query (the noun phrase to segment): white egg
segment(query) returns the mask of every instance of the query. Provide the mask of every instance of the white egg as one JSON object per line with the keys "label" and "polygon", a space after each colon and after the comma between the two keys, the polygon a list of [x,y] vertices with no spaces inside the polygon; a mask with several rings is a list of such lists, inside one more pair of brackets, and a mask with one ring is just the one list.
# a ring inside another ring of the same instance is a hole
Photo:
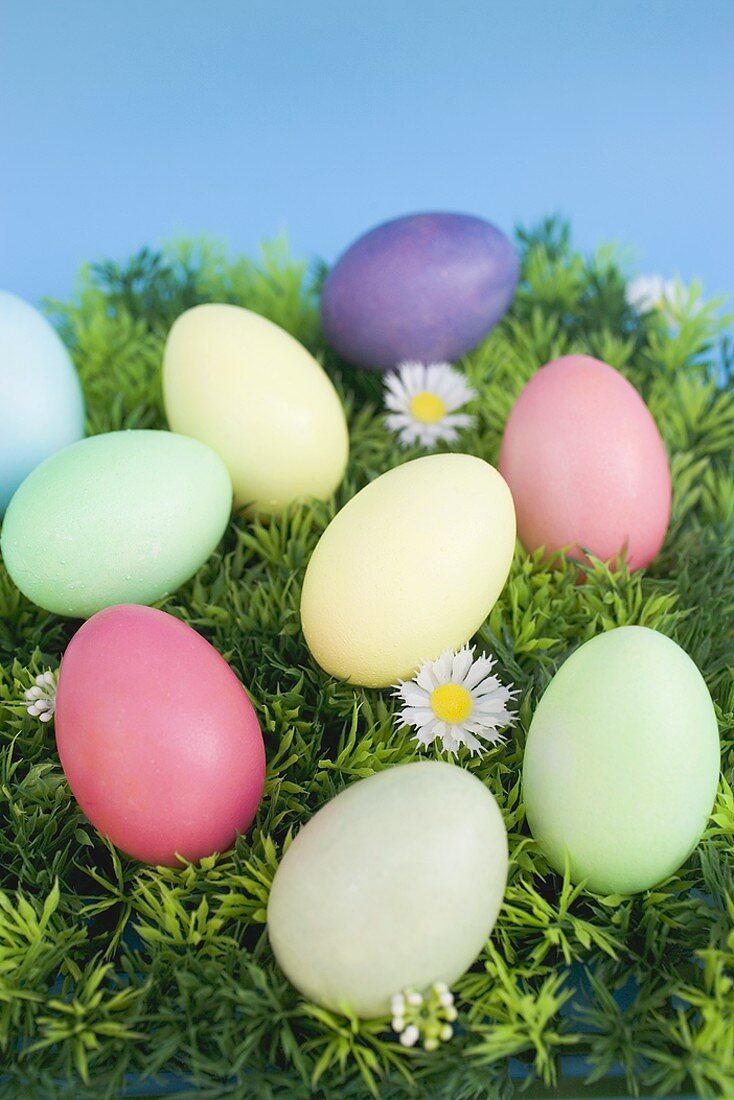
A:
{"label": "white egg", "polygon": [[424,760],[392,768],[353,784],[319,810],[289,846],[275,875],[268,906],[268,930],[272,948],[283,971],[304,996],[334,1011],[344,1007],[367,1019],[388,1013],[391,997],[407,987],[423,990],[438,980],[450,985],[473,964],[494,927],[506,884],[508,853],[506,830],[494,797],[473,774],[455,765]]}

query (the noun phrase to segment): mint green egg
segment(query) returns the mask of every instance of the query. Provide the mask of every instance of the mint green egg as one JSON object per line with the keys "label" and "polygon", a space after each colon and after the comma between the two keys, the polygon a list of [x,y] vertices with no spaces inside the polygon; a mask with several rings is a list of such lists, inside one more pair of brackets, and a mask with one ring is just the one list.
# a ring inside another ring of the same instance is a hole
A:
{"label": "mint green egg", "polygon": [[151,604],[176,589],[194,574],[216,547],[226,527],[231,510],[232,488],[228,471],[219,457],[207,446],[190,438],[163,431],[133,430],[92,436],[57,452],[34,469],[14,494],[3,522],[0,547],[7,570],[18,588],[34,603],[56,614],[85,618],[106,607],[124,603]]}
{"label": "mint green egg", "polygon": [[571,879],[600,894],[629,894],[649,889],[676,871],[692,853],[706,826],[717,790],[720,750],[717,723],[710,694],[696,665],[676,643],[654,630],[630,625],[615,629],[586,642],[563,664],[550,683],[532,719],[524,757],[523,794],[530,830],[552,866],[562,873],[568,857]]}

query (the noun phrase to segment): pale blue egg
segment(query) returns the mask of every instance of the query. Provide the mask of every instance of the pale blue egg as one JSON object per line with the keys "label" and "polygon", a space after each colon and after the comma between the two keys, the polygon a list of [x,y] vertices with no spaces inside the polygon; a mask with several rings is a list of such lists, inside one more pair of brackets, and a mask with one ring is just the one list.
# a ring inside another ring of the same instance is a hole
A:
{"label": "pale blue egg", "polygon": [[56,451],[82,438],[84,434],[84,406],[80,382],[67,350],[51,325],[35,308],[13,294],[0,291],[0,516],[4,512],[16,488],[39,463]]}

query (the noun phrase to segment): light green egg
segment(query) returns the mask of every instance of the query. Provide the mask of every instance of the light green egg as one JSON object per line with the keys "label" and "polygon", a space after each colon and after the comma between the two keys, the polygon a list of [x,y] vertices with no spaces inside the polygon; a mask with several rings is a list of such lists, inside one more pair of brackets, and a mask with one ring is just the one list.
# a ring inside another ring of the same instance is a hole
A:
{"label": "light green egg", "polygon": [[530,829],[552,866],[562,873],[568,857],[572,881],[585,880],[588,889],[599,894],[627,894],[649,889],[676,871],[684,863],[700,839],[712,809],[718,781],[720,748],[714,706],[701,674],[686,652],[666,636],[645,627],[629,626],[611,630],[582,645],[560,668],[545,692],[532,719],[524,757],[523,794]]}
{"label": "light green egg", "polygon": [[506,831],[495,799],[478,779],[458,766],[425,760],[392,768],[353,784],[326,805],[307,823],[287,850],[275,875],[268,907],[268,931],[273,951],[284,973],[305,997],[335,1011],[345,1006],[363,1018],[388,1014],[391,996],[409,987],[422,990],[438,980],[450,985],[470,967],[490,935],[501,904],[507,877],[508,853]]}
{"label": "light green egg", "polygon": [[12,499],[4,519],[0,547],[8,572],[19,589],[34,603],[57,614],[85,618],[106,607],[124,603],[151,604],[179,587],[202,565],[218,544],[229,519],[232,499],[231,479],[221,459],[205,444],[170,432],[138,430],[95,435],[61,450],[42,463],[23,482]]}

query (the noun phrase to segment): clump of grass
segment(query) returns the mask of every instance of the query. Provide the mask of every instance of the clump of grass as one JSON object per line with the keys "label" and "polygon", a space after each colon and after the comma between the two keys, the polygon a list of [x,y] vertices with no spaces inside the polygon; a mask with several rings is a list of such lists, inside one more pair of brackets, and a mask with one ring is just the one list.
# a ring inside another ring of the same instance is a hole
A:
{"label": "clump of grass", "polygon": [[[521,386],[548,358],[572,351],[591,352],[618,367],[644,395],[672,456],[674,519],[663,551],[649,572],[632,574],[593,562],[579,585],[576,565],[518,552],[505,590],[478,636],[521,690],[519,722],[508,740],[481,758],[461,758],[497,796],[509,830],[512,862],[509,889],[492,942],[457,987],[457,1036],[432,1054],[399,1046],[386,1021],[364,1022],[335,1016],[303,1001],[275,966],[263,929],[268,892],[280,853],[316,808],[354,779],[415,757],[415,743],[394,731],[390,694],[334,684],[313,664],[300,634],[297,605],[305,564],[329,517],[372,476],[420,453],[400,450],[382,425],[379,378],[340,363],[322,342],[316,307],[321,272],[292,261],[282,241],[266,248],[260,261],[229,260],[222,248],[203,240],[143,251],[122,267],[108,263],[87,267],[72,301],[47,303],[83,379],[90,433],[128,427],[164,427],[159,367],[166,332],[180,311],[207,299],[240,303],[277,321],[320,357],[339,388],[349,413],[352,445],[349,470],[333,504],[297,506],[265,527],[234,517],[222,545],[191,582],[161,605],[199,630],[226,656],[253,696],[264,732],[269,763],[266,793],[254,826],[232,851],[179,870],[153,870],[126,859],[101,840],[81,814],[64,783],[50,729],[27,715],[22,696],[40,670],[56,667],[75,625],[43,612],[21,597],[0,565],[0,1093],[11,1097],[114,1096],[135,1078],[151,1085],[160,1073],[179,1092],[216,1097],[341,1097],[422,1095],[457,1100],[513,1094],[518,1060],[538,1086],[561,1079],[564,1054],[584,1055],[591,1083],[621,1065],[630,1093],[691,1090],[702,1096],[731,1095],[734,1081],[734,382],[716,347],[722,325],[714,303],[699,308],[695,290],[672,327],[656,315],[640,317],[625,304],[625,273],[609,249],[587,259],[573,250],[567,225],[550,220],[518,235],[524,273],[513,310],[463,365],[478,394],[475,426],[462,447],[496,463],[504,421]],[[640,897],[599,900],[551,873],[525,828],[519,781],[525,733],[536,701],[556,668],[575,647],[602,629],[640,623],[673,636],[699,664],[715,700],[722,734],[722,780],[714,814],[702,843],[676,876]]]}

